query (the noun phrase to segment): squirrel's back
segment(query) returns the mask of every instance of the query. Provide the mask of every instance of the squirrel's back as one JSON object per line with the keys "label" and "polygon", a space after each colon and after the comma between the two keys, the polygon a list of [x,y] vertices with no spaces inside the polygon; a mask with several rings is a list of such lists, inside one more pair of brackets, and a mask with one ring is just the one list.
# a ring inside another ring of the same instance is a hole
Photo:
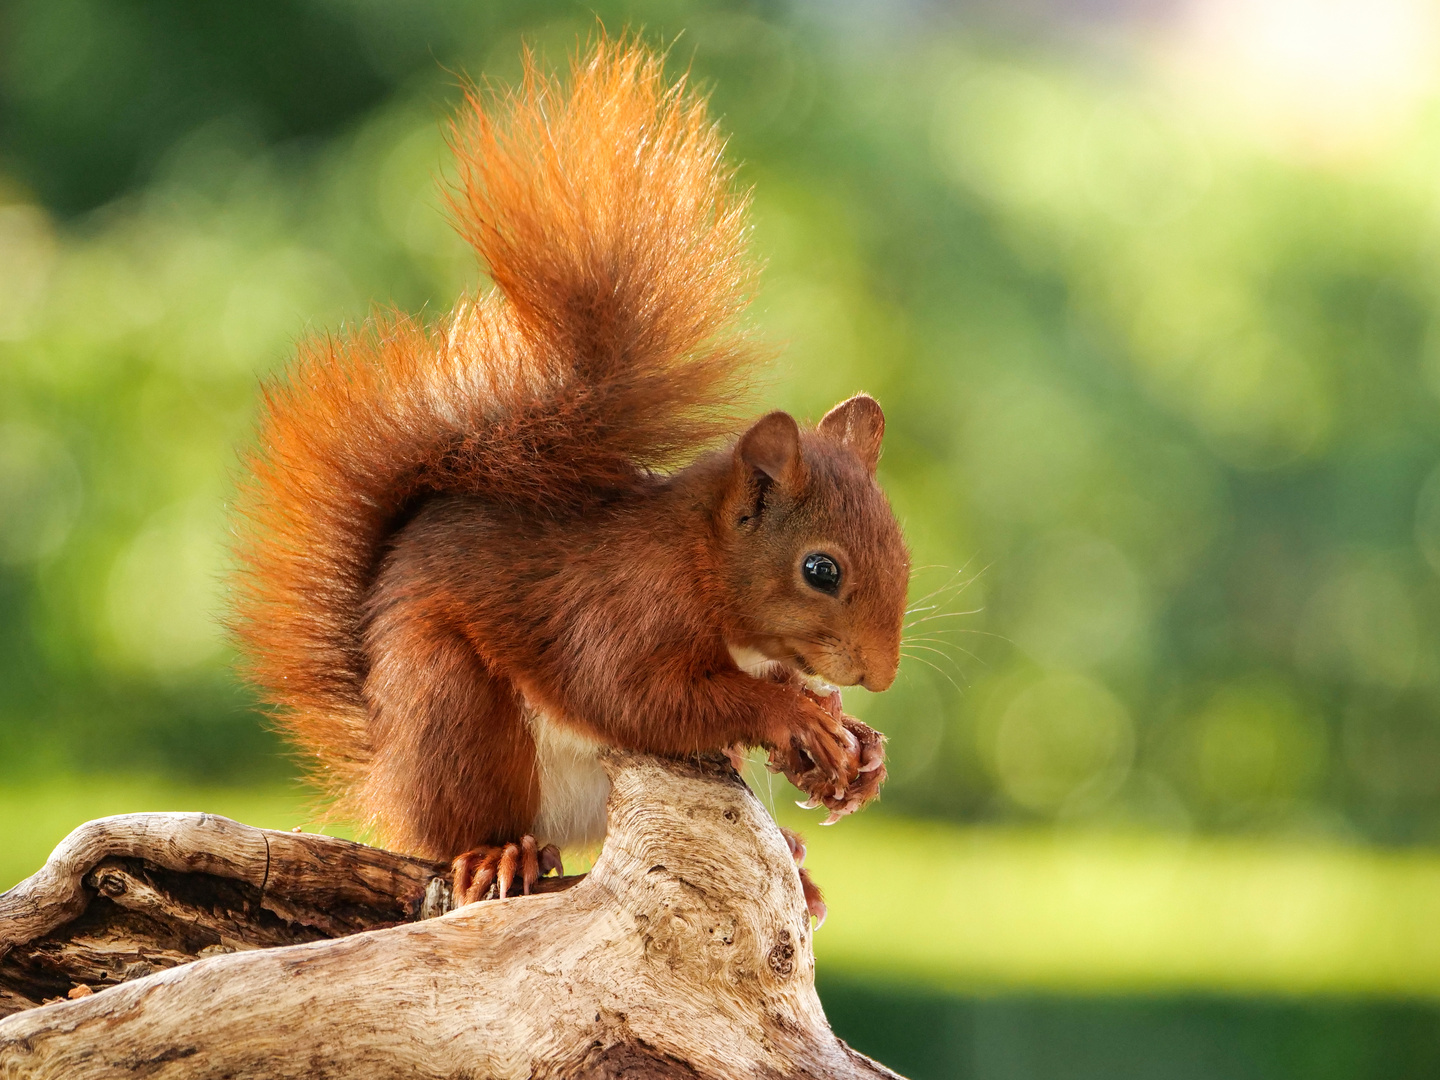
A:
{"label": "squirrel's back", "polygon": [[289,371],[265,387],[259,427],[237,503],[237,572],[232,623],[255,679],[321,784],[340,797],[354,791],[370,758],[361,631],[367,597],[392,536],[428,495],[464,492],[543,514],[561,514],[685,456],[732,424],[728,408],[742,381],[750,350],[736,323],[750,286],[746,210],[702,101],[663,78],[661,59],[633,44],[603,40],[573,66],[568,87],[541,73],[529,55],[522,85],[491,100],[472,90],[450,132],[459,175],[449,200],[457,227],[475,249],[494,284],[432,327],[401,314],[378,315],[359,331],[307,341]]}

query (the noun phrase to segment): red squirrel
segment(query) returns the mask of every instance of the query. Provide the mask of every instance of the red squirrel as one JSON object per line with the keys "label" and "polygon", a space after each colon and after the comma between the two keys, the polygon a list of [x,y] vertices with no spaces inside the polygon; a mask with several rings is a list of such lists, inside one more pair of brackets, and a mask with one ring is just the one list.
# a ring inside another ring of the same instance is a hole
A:
{"label": "red squirrel", "polygon": [[739,321],[753,282],[747,210],[702,99],[664,78],[660,59],[632,42],[602,41],[573,62],[568,90],[528,58],[523,83],[490,103],[472,90],[450,132],[458,169],[450,210],[493,282],[432,326],[398,312],[378,315],[357,331],[308,341],[288,371],[268,384],[237,507],[237,562],[232,623],[253,677],[322,788],[393,846],[454,862],[461,902],[532,884],[559,863],[558,847],[602,838],[608,784],[597,755],[606,746],[670,755],[754,745],[834,819],[873,798],[885,776],[881,736],[841,711],[838,686],[889,687],[896,675],[910,559],[899,528],[875,475],[885,420],[877,402],[862,394],[835,407],[813,430],[772,411],[720,446],[756,352]]}

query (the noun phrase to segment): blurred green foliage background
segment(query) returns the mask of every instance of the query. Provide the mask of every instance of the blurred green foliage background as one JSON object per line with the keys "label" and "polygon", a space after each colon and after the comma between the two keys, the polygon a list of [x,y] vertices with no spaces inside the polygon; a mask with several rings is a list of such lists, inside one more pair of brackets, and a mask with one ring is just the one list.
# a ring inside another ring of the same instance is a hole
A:
{"label": "blurred green foliage background", "polygon": [[[1314,878],[1248,878],[1224,852],[1296,852],[1327,881],[1386,883],[1343,909],[1359,927],[1393,916],[1375,897],[1412,897],[1411,915],[1378,952],[1357,936],[1355,964],[1383,953],[1411,974],[1306,976],[1303,961],[1254,981],[1164,976],[1166,949],[1203,953],[1214,937],[1160,934],[1121,984],[1182,987],[1289,990],[1437,996],[1432,848],[1440,839],[1440,89],[1440,26],[1428,2],[1246,0],[1144,5],[757,2],[504,3],[475,0],[10,0],[0,5],[0,807],[51,807],[10,844],[28,860],[93,810],[153,808],[177,791],[297,816],[289,763],[235,676],[219,626],[235,446],[248,435],[258,375],[285,362],[299,336],[363,318],[375,303],[440,313],[481,275],[441,214],[442,126],[461,75],[513,78],[524,40],[558,63],[596,24],[640,27],[707,88],[755,199],[756,249],[769,262],[753,318],[780,353],[762,397],[811,416],[858,389],[878,395],[890,419],[881,476],[907,526],[927,612],[893,691],[849,705],[890,735],[891,773],[868,858],[899,842],[907,872],[936,850],[984,875],[956,845],[978,824],[1014,841],[987,881],[1029,866],[1037,890],[1056,880],[1032,844],[1070,836],[1150,837],[1155,847],[1081,860],[1099,891],[1124,889],[1126,859],[1194,851],[1203,880],[1308,903]],[[1133,1075],[1419,1076],[1434,1068],[1434,1021],[1422,1013],[1339,1025],[1304,1014],[1338,1049],[1254,1066],[1191,1064]],[[1170,1012],[1076,1013],[1046,1030],[1138,1032],[1265,1030],[1273,1015],[1178,1004]],[[958,1035],[959,1057],[908,1058],[919,1075],[1132,1075],[1118,1058],[984,1056]],[[881,941],[833,992],[842,1014],[871,1021]],[[1014,953],[980,964],[980,982],[1054,988]],[[925,1024],[978,1024],[997,1009],[943,996]],[[895,841],[903,816],[965,825],[932,842]],[[1409,847],[1410,878],[1354,855],[1368,845]],[[1256,923],[1262,943],[1294,914],[1283,905]],[[1007,1013],[1014,1041],[1047,1007]],[[864,876],[843,858],[837,831],[832,881]]]}

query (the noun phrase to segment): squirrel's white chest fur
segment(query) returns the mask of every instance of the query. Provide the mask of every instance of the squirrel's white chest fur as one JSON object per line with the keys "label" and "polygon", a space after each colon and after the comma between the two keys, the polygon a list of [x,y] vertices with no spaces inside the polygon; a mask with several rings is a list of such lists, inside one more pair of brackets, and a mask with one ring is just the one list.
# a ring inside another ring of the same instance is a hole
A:
{"label": "squirrel's white chest fur", "polygon": [[526,720],[535,745],[541,802],[530,831],[541,845],[554,843],[561,847],[589,846],[603,840],[606,829],[606,805],[610,788],[609,779],[599,761],[598,754],[602,744],[552,720],[539,711],[527,709]]}
{"label": "squirrel's white chest fur", "polygon": [[[610,789],[609,780],[597,757],[602,743],[579,733],[570,726],[556,722],[537,709],[526,708],[526,721],[535,744],[540,792],[540,806],[530,830],[539,844],[554,843],[563,848],[596,844],[603,840],[606,830],[606,806]],[[737,667],[754,677],[766,678],[782,666],[753,650],[731,646],[729,651]]]}

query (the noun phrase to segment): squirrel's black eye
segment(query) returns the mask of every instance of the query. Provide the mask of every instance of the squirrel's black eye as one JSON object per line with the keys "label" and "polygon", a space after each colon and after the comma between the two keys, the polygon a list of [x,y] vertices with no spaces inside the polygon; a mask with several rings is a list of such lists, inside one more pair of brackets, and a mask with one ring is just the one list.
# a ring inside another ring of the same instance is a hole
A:
{"label": "squirrel's black eye", "polygon": [[838,589],[841,575],[840,568],[834,559],[824,553],[811,553],[806,556],[802,564],[803,575],[808,584],[822,591],[833,593]]}

